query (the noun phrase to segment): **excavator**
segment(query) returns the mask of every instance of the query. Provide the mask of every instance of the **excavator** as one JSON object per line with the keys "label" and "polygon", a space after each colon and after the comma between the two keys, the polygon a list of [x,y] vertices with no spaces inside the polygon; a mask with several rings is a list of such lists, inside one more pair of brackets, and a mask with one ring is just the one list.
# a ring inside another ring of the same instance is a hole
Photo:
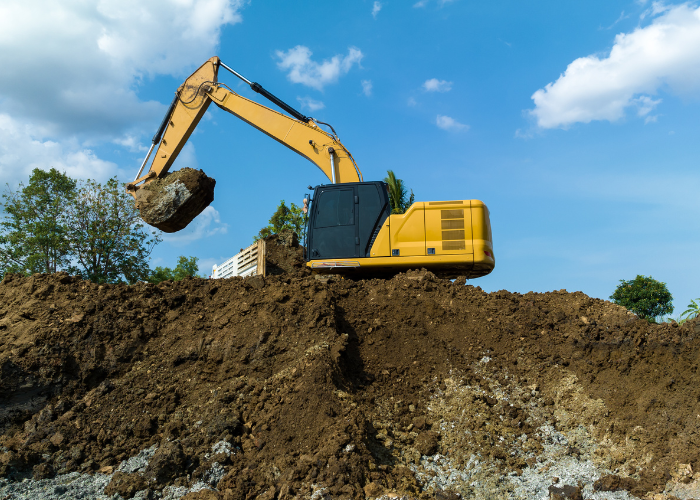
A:
{"label": "excavator", "polygon": [[[313,272],[373,276],[393,274],[411,269],[424,268],[442,277],[465,276],[470,279],[489,274],[495,267],[489,211],[480,200],[462,200],[415,202],[402,214],[392,213],[387,185],[380,181],[365,181],[353,156],[341,142],[332,126],[302,114],[263,88],[260,84],[252,82],[226,65],[217,57],[212,57],[200,67],[179,87],[136,177],[125,189],[134,197],[144,221],[169,232],[182,229],[213,201],[214,181],[199,171],[197,179],[167,184],[179,171],[169,174],[169,169],[212,102],[317,165],[330,182],[312,188],[313,194],[303,202],[308,214],[305,243],[306,264]],[[240,95],[218,80],[218,70],[224,68],[288,114],[281,113]],[[147,174],[141,175],[154,149],[155,154]],[[158,217],[151,216],[156,205]]]}

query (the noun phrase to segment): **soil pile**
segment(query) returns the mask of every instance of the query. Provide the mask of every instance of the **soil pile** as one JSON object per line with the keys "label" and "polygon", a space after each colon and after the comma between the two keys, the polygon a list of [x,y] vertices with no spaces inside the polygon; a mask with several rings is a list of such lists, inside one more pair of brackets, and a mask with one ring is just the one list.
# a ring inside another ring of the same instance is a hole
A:
{"label": "soil pile", "polygon": [[304,257],[304,249],[299,243],[298,237],[293,231],[283,230],[278,234],[274,234],[265,238],[266,244],[265,256],[266,262],[266,275],[270,276],[283,275],[300,277],[310,275],[311,271],[306,265]]}
{"label": "soil pile", "polygon": [[140,189],[136,191],[136,206],[139,210],[142,218],[148,224],[168,233],[176,232],[184,228],[214,200],[214,191],[216,180],[205,175],[203,171],[190,168],[184,168],[147,183]]}
{"label": "soil pile", "polygon": [[[425,498],[542,498],[522,491],[545,477],[544,493],[556,498],[593,498],[601,492],[629,491],[637,496],[693,490],[700,461],[700,385],[696,380],[700,358],[700,323],[651,325],[615,305],[578,293],[489,293],[416,270],[385,280],[316,279],[298,274],[218,280],[191,279],[173,283],[100,286],[65,275],[6,276],[0,286],[0,475],[8,479],[41,478],[72,471],[113,473],[121,462],[149,449],[150,463],[139,470],[121,467],[106,489],[128,497],[145,488],[154,493],[167,485],[186,486],[198,481],[217,486],[215,491],[201,491],[196,498],[366,498],[390,493]],[[572,471],[597,469],[608,475],[596,474],[587,485],[577,484]]]}

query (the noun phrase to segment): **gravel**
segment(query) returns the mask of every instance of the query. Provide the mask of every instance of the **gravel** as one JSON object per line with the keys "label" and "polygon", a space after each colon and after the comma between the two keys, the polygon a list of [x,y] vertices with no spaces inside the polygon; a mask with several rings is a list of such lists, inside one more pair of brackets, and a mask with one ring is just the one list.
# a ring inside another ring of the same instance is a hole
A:
{"label": "gravel", "polygon": [[538,429],[546,438],[543,452],[536,467],[525,467],[519,477],[515,472],[505,475],[493,464],[475,455],[471,456],[467,462],[460,466],[444,455],[422,456],[419,463],[410,466],[421,486],[428,491],[450,490],[460,493],[463,498],[499,498],[511,500],[549,500],[549,486],[561,487],[565,485],[582,486],[582,493],[587,500],[639,500],[626,491],[610,492],[593,491],[593,483],[604,474],[610,474],[611,471],[596,467],[590,459],[568,456],[569,442],[565,435],[557,431],[549,424]]}
{"label": "gravel", "polygon": [[89,500],[113,500],[103,494],[103,490],[110,482],[112,475],[97,474],[91,475],[74,472],[69,474],[59,475],[50,479],[34,480],[26,479],[21,482],[10,482],[0,479],[0,498],[16,500],[78,500],[82,499]]}
{"label": "gravel", "polygon": [[118,472],[131,473],[144,473],[151,458],[154,454],[158,447],[155,443],[154,445],[147,449],[141,451],[135,456],[123,461],[117,469]]}
{"label": "gravel", "polygon": [[[457,380],[450,381],[432,397],[429,408],[443,438],[449,437],[448,443],[460,443],[454,437],[461,433],[470,433],[473,426],[465,424],[474,412],[464,412],[473,396],[490,396],[495,401],[518,403],[527,409],[534,430],[529,437],[537,436],[542,445],[540,452],[528,451],[526,434],[494,437],[509,445],[511,455],[520,457],[530,465],[517,469],[504,467],[503,463],[479,452],[468,455],[459,447],[445,447],[449,454],[424,455],[409,466],[423,490],[430,492],[451,491],[466,499],[550,500],[550,487],[561,488],[565,486],[580,487],[585,500],[639,500],[627,491],[593,491],[593,483],[603,475],[619,473],[606,468],[594,459],[598,444],[583,425],[573,426],[554,425],[562,418],[543,412],[544,405],[536,388],[522,387],[511,382],[503,384],[482,373],[484,383],[479,387],[463,384]],[[485,356],[472,368],[477,372],[493,358]]]}
{"label": "gravel", "polygon": [[[120,496],[116,494],[110,497],[104,494],[104,489],[111,481],[113,474],[89,474],[74,472],[73,473],[58,475],[53,478],[38,480],[26,479],[20,482],[13,482],[0,478],[0,500],[121,500]],[[215,490],[216,485],[224,476],[226,472],[224,467],[215,461],[209,470],[205,472],[201,479],[189,488],[171,486],[164,488],[161,492],[144,490],[137,492],[133,499],[142,499],[177,500],[189,493],[206,489]],[[141,451],[135,456],[123,461],[115,471],[142,474],[146,469],[151,458],[157,449],[157,444]],[[219,441],[212,448],[212,453],[225,453],[229,455],[235,452],[235,447],[224,441]]]}
{"label": "gravel", "polygon": [[513,490],[511,495],[506,498],[519,499],[538,499],[546,500],[550,498],[549,491],[550,486],[560,487],[564,485],[583,486],[582,491],[584,497],[588,500],[630,500],[638,498],[625,491],[609,492],[599,492],[593,490],[593,483],[603,475],[613,472],[598,467],[584,454],[577,458],[568,454],[569,442],[564,434],[558,432],[550,425],[546,425],[539,428],[540,433],[545,436],[544,452],[540,457],[545,459],[539,463],[537,467],[526,467],[521,476],[514,475],[507,477]]}

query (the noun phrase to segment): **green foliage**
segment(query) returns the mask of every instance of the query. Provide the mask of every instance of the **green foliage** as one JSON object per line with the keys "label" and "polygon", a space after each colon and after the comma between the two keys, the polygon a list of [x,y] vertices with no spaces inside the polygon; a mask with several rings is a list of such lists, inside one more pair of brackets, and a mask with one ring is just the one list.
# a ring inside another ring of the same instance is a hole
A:
{"label": "green foliage", "polygon": [[65,208],[73,202],[77,193],[75,180],[53,168],[48,172],[38,169],[33,170],[27,185],[20,184],[18,191],[12,192],[8,186],[0,204],[5,215],[0,222],[0,277],[8,272],[26,274],[39,273],[52,273],[68,269],[70,265],[70,250],[67,232],[70,224]]}
{"label": "green foliage", "polygon": [[70,242],[71,252],[78,265],[73,267],[73,272],[95,283],[108,283],[145,281],[151,273],[148,264],[148,258],[155,245],[161,241],[156,233],[146,231],[131,197],[126,194],[123,187],[115,178],[111,178],[103,185],[92,180],[85,181],[81,184],[78,194],[69,209],[70,222],[67,233]]}
{"label": "green foliage", "polygon": [[154,269],[148,278],[148,281],[156,284],[167,280],[178,281],[186,278],[199,276],[199,268],[197,263],[199,259],[196,257],[190,257],[180,256],[178,259],[177,265],[174,269],[159,266]]}
{"label": "green foliage", "polygon": [[387,170],[387,177],[383,180],[387,184],[389,196],[393,214],[404,214],[414,202],[414,195],[412,189],[409,197],[408,192],[403,180],[397,178],[392,170]]}
{"label": "green foliage", "polygon": [[258,235],[254,236],[254,241],[268,237],[274,234],[278,234],[284,230],[290,230],[294,232],[301,241],[308,217],[308,215],[304,213],[302,208],[291,202],[291,207],[287,207],[284,200],[282,200],[269,221],[269,225],[263,228],[259,231]]}
{"label": "green foliage", "polygon": [[700,314],[700,298],[697,299],[693,300],[692,299],[690,304],[688,305],[686,310],[681,315],[682,320],[678,322],[681,323],[691,319],[697,318]]}
{"label": "green foliage", "polygon": [[620,284],[609,298],[615,303],[624,307],[638,315],[641,318],[654,322],[656,318],[673,312],[673,307],[671,303],[673,299],[665,284],[647,276],[637,275],[635,279],[630,281],[620,280]]}
{"label": "green foliage", "polygon": [[17,193],[8,189],[2,197],[4,217],[0,222],[0,273],[17,272],[24,274],[66,271],[97,283],[135,282],[149,277],[148,258],[154,246],[161,241],[155,232],[147,233],[132,200],[115,178],[102,185],[91,180],[80,183],[55,169],[46,172],[35,168],[26,187],[22,183]]}
{"label": "green foliage", "polygon": [[670,317],[666,318],[664,322],[675,322],[681,325],[687,321],[696,318],[700,315],[700,298],[697,299],[693,300],[692,299],[690,304],[686,307],[688,308],[676,318]]}

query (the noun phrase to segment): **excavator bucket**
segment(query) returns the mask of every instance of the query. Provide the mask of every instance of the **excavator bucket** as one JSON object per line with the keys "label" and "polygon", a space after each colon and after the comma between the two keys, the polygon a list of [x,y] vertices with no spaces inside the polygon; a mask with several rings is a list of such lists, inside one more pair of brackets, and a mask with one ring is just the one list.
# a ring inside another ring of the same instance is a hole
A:
{"label": "excavator bucket", "polygon": [[[216,83],[219,61],[218,57],[213,57],[194,72],[180,87],[161,125],[153,139],[152,151],[157,145],[154,159],[148,174],[136,180],[126,188],[134,197],[142,218],[147,223],[165,232],[175,232],[183,229],[213,201],[215,181],[200,170],[185,168],[171,173],[167,172],[191,134],[205,113],[211,101],[207,94]],[[143,164],[149,159],[151,150]]]}
{"label": "excavator bucket", "polygon": [[216,181],[206,175],[203,171],[190,168],[184,168],[148,182],[135,192],[136,206],[139,210],[142,218],[148,224],[168,233],[176,232],[183,229],[213,201]]}

